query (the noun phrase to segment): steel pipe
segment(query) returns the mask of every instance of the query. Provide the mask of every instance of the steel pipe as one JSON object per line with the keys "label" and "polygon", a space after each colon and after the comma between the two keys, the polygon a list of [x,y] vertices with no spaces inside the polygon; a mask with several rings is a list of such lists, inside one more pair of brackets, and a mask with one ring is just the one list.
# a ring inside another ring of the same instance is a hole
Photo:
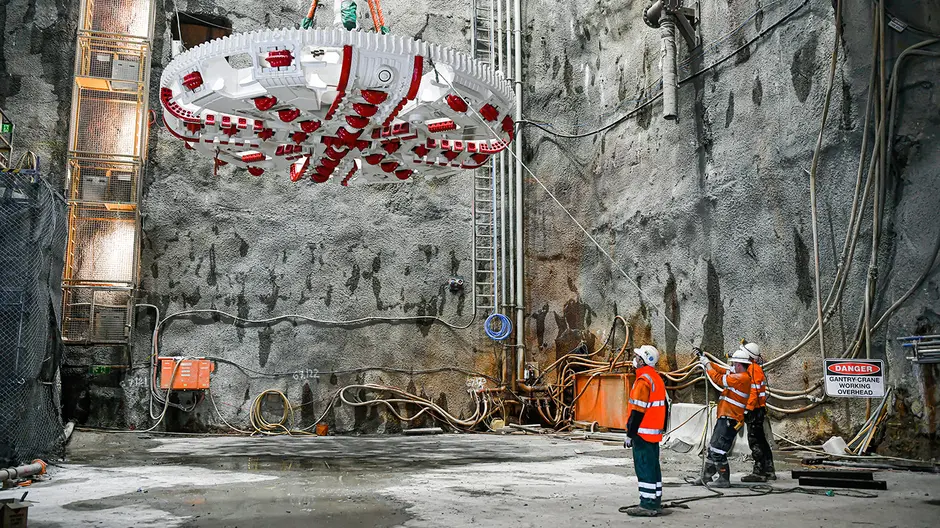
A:
{"label": "steel pipe", "polygon": [[[675,16],[667,11],[661,16],[660,25],[660,32],[662,44],[661,67],[663,83],[663,118],[667,120],[676,120],[678,111],[677,100],[677,93],[678,81],[676,56],[677,52],[675,35],[676,31],[675,24]],[[517,95],[517,105],[519,99]]]}
{"label": "steel pipe", "polygon": [[36,458],[32,463],[25,465],[4,469],[0,469],[0,482],[36,475],[44,474],[46,470],[46,463]]}
{"label": "steel pipe", "polygon": [[[524,296],[524,255],[523,192],[522,133],[521,128],[517,130],[513,145],[515,152],[515,208],[514,212],[515,222],[515,246],[516,274],[515,281],[516,343],[516,368],[517,380],[523,380],[525,335]],[[522,99],[523,95],[522,74],[521,0],[514,0],[513,11],[514,51],[515,118],[515,123],[522,122]]]}

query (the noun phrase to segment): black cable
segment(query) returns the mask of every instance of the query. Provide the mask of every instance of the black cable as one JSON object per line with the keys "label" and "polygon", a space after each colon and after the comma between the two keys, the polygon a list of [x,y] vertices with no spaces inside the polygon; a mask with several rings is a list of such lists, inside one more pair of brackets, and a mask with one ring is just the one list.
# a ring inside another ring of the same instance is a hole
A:
{"label": "black cable", "polygon": [[526,120],[522,120],[516,121],[517,130],[524,125],[530,125],[540,129],[554,136],[558,137],[574,139],[586,137],[598,134],[606,131],[620,124],[657,100],[663,96],[661,92],[634,109],[612,122],[594,131],[578,134],[568,134],[555,132],[538,123]]}
{"label": "black cable", "polygon": [[[554,136],[571,139],[582,138],[602,133],[622,123],[662,96],[661,92],[637,107],[610,123],[590,132],[575,134],[570,134],[555,132],[538,123],[527,120],[520,120],[516,122],[517,127],[528,125],[538,128]],[[732,58],[781,24],[789,19],[808,4],[809,0],[803,0],[803,2],[774,23],[760,32],[754,37],[723,58],[689,75],[678,82],[680,86],[692,79],[722,64]],[[727,39],[727,36],[710,45],[719,43]],[[763,8],[754,13],[763,12]]]}
{"label": "black cable", "polygon": [[[797,493],[811,495],[833,496],[837,495],[854,498],[865,498],[870,499],[880,497],[876,494],[853,489],[835,490],[806,488],[801,486],[786,488],[778,488],[765,484],[759,484],[750,486],[731,485],[731,489],[746,489],[751,493],[737,494],[728,494],[714,491],[712,495],[703,495],[679,499],[662,504],[662,508],[688,508],[686,504],[702,500],[719,498],[740,499],[738,498],[756,497],[775,494]],[[617,509],[621,513],[626,513],[627,509],[640,505],[639,504],[628,506],[623,506]]]}
{"label": "black cable", "polygon": [[[455,372],[473,376],[482,377],[495,382],[497,381],[494,377],[481,373],[458,367],[441,367],[429,369],[408,369],[392,367],[370,366],[346,369],[326,371],[313,370],[315,375],[349,374],[370,371],[380,371],[414,375],[419,375],[446,372]],[[247,367],[229,359],[213,356],[203,356],[207,359],[232,365],[245,373],[251,373],[260,377],[273,378],[293,376],[301,372],[300,370],[292,372],[272,373],[260,371]]]}
{"label": "black cable", "polygon": [[768,33],[790,18],[808,4],[809,0],[802,0],[804,1],[777,21],[760,32],[754,37],[740,46],[728,55],[712,64],[680,80],[678,85],[680,85],[722,64],[732,58]]}

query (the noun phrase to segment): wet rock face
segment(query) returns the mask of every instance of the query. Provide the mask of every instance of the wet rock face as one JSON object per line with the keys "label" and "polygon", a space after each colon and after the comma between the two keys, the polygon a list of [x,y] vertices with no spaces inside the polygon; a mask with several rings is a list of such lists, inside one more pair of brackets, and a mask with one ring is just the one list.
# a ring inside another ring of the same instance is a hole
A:
{"label": "wet rock face", "polygon": [[14,148],[21,154],[28,149],[38,154],[50,180],[57,183],[64,182],[65,159],[70,107],[78,9],[77,2],[59,2],[52,0],[10,0],[0,5],[0,105],[17,125]]}
{"label": "wet rock face", "polygon": [[[652,340],[680,366],[690,360],[690,340],[722,354],[743,337],[759,342],[769,359],[785,352],[802,340],[815,318],[814,251],[807,178],[823,106],[834,35],[833,11],[829,3],[807,5],[778,26],[776,22],[803,2],[778,2],[755,14],[759,2],[702,2],[703,52],[680,42],[679,122],[664,122],[658,101],[603,133],[575,140],[554,137],[532,127],[523,128],[529,167],[616,260],[614,266],[532,180],[527,187],[527,275],[529,348],[549,361],[555,356],[543,338],[567,329],[564,314],[572,299],[591,308],[593,333],[603,333],[616,312],[635,322],[637,314],[648,309]],[[642,24],[643,2],[621,3],[567,4],[564,9],[526,9],[526,25],[536,33],[527,49],[526,108],[527,118],[548,123],[559,132],[586,132],[616,120],[643,102],[658,79],[659,32]],[[892,148],[893,164],[888,176],[883,245],[879,247],[877,313],[881,313],[921,275],[933,249],[940,213],[929,205],[940,153],[920,148],[917,142],[936,133],[940,118],[922,109],[936,106],[937,61],[912,61],[903,66],[899,112]],[[845,1],[842,42],[818,173],[820,266],[824,299],[831,288],[848,227],[865,115],[871,44],[871,5]],[[939,281],[930,280],[876,332],[872,355],[888,359],[892,384],[920,387],[907,396],[922,434],[937,436],[936,389],[929,374],[913,370],[893,338],[930,329]],[[827,354],[839,355],[855,333],[869,260],[871,216],[866,213],[844,300],[827,325]],[[815,339],[786,363],[768,373],[772,386],[794,390],[813,385],[823,372]],[[818,422],[849,431],[858,428],[859,400],[823,405]],[[889,32],[888,57],[923,39],[921,34]],[[940,9],[940,1],[913,8],[906,2],[889,2],[889,9],[913,9],[912,22]],[[810,432],[802,419],[790,429],[796,435]],[[636,326],[634,345],[647,338],[642,324]],[[664,314],[679,322],[679,336],[663,320]],[[618,267],[643,289],[640,294]],[[592,24],[589,42],[582,28]],[[718,41],[743,23],[742,29]]]}
{"label": "wet rock face", "polygon": [[[229,419],[244,420],[250,403],[259,392],[269,388],[281,389],[295,402],[304,402],[304,420],[319,418],[339,387],[360,382],[414,387],[415,392],[447,403],[456,415],[467,408],[466,375],[447,373],[405,375],[371,368],[380,367],[421,370],[455,366],[492,372],[492,356],[472,353],[478,329],[457,330],[424,321],[383,322],[367,321],[345,328],[327,322],[375,317],[382,318],[433,316],[454,324],[465,324],[473,318],[471,292],[455,294],[446,289],[451,276],[471,276],[470,173],[410,184],[344,188],[336,184],[291,183],[286,175],[266,174],[258,179],[242,171],[220,170],[214,175],[209,162],[184,150],[179,142],[162,131],[155,131],[151,140],[151,160],[143,199],[145,248],[142,258],[143,271],[157,265],[159,273],[144,273],[142,289],[166,314],[192,308],[215,308],[251,320],[298,314],[275,323],[235,325],[224,317],[218,322],[206,317],[173,320],[163,335],[161,353],[219,356],[253,371],[222,363],[213,382],[213,393],[229,403],[220,410]],[[384,15],[394,31],[466,50],[469,9],[456,10],[423,3],[385,7]],[[225,2],[180,3],[180,10],[225,15],[236,32],[298,23],[304,15],[295,3],[252,4]],[[322,417],[334,432],[370,433],[397,430],[402,427],[385,408],[342,406]],[[170,60],[163,17],[158,20],[153,79],[158,79],[161,66]],[[319,28],[332,24],[332,5],[322,4],[316,18]],[[347,398],[365,400],[377,396],[363,388],[348,391]],[[217,426],[221,423],[208,406],[199,421]],[[140,402],[125,418],[139,419]],[[397,411],[408,416],[417,409],[401,408]],[[143,330],[152,322],[142,319],[138,327]],[[146,343],[146,331],[141,331],[140,343]]]}
{"label": "wet rock face", "polygon": [[[742,337],[760,342],[769,358],[785,352],[801,340],[815,318],[814,260],[807,177],[824,99],[833,35],[833,13],[828,3],[811,2],[778,26],[776,22],[803,2],[788,0],[755,12],[758,2],[702,2],[701,34],[708,46],[693,53],[680,41],[679,120],[665,123],[657,101],[604,133],[573,141],[523,127],[526,163],[616,261],[615,268],[530,178],[526,184],[526,322],[530,359],[544,364],[591,335],[605,335],[615,313],[627,317],[636,345],[651,341],[666,351],[669,366],[688,362],[690,340],[721,353]],[[285,174],[254,177],[224,169],[215,174],[207,161],[185,151],[178,142],[156,127],[151,132],[143,200],[142,298],[166,312],[213,307],[252,320],[297,313],[320,319],[430,315],[461,323],[471,318],[471,299],[447,291],[448,278],[470,275],[469,175],[398,186],[342,189],[334,185],[290,184]],[[219,356],[274,378],[220,364],[213,387],[222,412],[231,420],[243,420],[253,396],[272,386],[322,412],[336,388],[356,381],[410,386],[437,402],[443,393],[453,413],[466,408],[465,374],[406,375],[349,369],[368,366],[419,368],[460,365],[497,375],[500,360],[477,330],[452,330],[438,324],[364,324],[348,329],[291,319],[270,326],[232,325],[230,320],[202,316],[172,321],[164,330],[161,353]],[[555,130],[584,132],[620,118],[656,90],[660,34],[642,24],[643,1],[554,4],[525,0],[523,4],[525,111],[527,119],[549,122]],[[0,104],[18,120],[18,143],[38,152],[55,177],[63,177],[78,3],[12,0],[0,6]],[[940,123],[936,98],[937,61],[914,59],[901,70],[899,113],[891,147],[892,169],[886,184],[885,240],[879,252],[876,314],[892,303],[923,273],[940,219],[932,198],[940,152],[929,147]],[[866,111],[871,21],[868,2],[846,2],[836,82],[819,168],[819,246],[824,294],[829,291],[845,238]],[[915,295],[884,324],[872,352],[889,360],[892,383],[910,384],[909,405],[922,433],[935,434],[937,392],[930,373],[913,372],[892,338],[917,332],[937,332],[938,279],[932,275]],[[384,5],[385,17],[393,31],[468,50],[470,5],[422,1]],[[280,0],[263,3],[224,1],[179,2],[180,11],[225,16],[237,32],[298,23],[306,7]],[[854,336],[868,260],[871,217],[867,213],[841,309],[830,320],[826,345],[835,356]],[[772,384],[790,389],[812,384],[822,370],[815,340],[769,376]],[[360,412],[342,406],[325,417],[334,431],[384,431],[389,417],[385,410]],[[116,395],[127,401],[114,416],[99,416],[100,423],[145,423],[147,391],[131,378]],[[940,0],[889,3],[890,10],[929,29]],[[169,58],[167,16],[158,8],[152,75],[154,86]],[[823,406],[824,421],[850,430],[858,426],[856,404]],[[153,316],[139,312],[133,362],[145,365]],[[888,58],[922,38],[913,31],[889,32]],[[318,26],[332,22],[332,4],[321,3]],[[199,407],[201,423],[220,424],[211,407]],[[678,322],[681,332],[666,331],[663,314]],[[740,47],[738,55],[712,67]]]}

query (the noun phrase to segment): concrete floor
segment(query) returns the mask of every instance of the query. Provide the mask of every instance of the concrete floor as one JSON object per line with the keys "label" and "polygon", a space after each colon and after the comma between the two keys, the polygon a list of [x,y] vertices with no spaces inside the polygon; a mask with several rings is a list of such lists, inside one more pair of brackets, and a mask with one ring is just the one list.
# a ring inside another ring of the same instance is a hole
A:
{"label": "concrete floor", "polygon": [[[428,437],[292,437],[256,438],[234,437],[160,437],[138,434],[75,433],[66,463],[52,469],[46,480],[29,487],[31,528],[86,526],[113,527],[421,527],[509,527],[658,525],[748,527],[782,523],[788,526],[935,526],[940,510],[940,476],[886,471],[876,476],[887,481],[889,489],[874,499],[789,493],[732,500],[702,500],[661,519],[634,519],[618,512],[618,507],[636,502],[636,483],[629,451],[615,445],[557,437],[522,435],[448,435]],[[692,474],[701,462],[696,456],[664,451],[665,500],[702,495],[704,490],[681,484],[683,476]],[[787,471],[781,471],[777,489],[795,486]],[[733,459],[734,482],[740,478],[747,463]],[[22,494],[20,490],[0,492],[0,498]]]}

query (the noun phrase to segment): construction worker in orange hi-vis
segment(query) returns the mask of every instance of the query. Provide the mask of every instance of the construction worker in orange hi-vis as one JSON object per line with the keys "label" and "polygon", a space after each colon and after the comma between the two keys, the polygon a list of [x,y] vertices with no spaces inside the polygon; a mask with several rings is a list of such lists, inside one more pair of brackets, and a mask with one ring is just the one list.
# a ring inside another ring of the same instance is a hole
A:
{"label": "construction worker in orange hi-vis", "polygon": [[744,420],[747,427],[747,437],[754,464],[752,473],[741,478],[742,482],[764,482],[768,480],[776,480],[772,450],[765,431],[767,395],[768,388],[765,374],[762,368],[763,358],[760,352],[760,348],[757,344],[742,340],[740,349],[748,352],[751,362],[747,370],[751,378],[749,395]]}
{"label": "construction worker in orange hi-vis", "polygon": [[633,365],[635,369],[635,379],[629,398],[629,414],[626,428],[625,447],[632,447],[635,470],[637,475],[640,500],[639,505],[628,508],[624,511],[631,516],[653,517],[671,513],[661,508],[662,490],[662,476],[660,462],[660,446],[666,422],[667,408],[665,384],[655,368],[661,353],[652,345],[645,345],[634,350]]}
{"label": "construction worker in orange hi-vis", "polygon": [[693,483],[700,486],[710,483],[714,475],[718,473],[718,479],[710,485],[719,488],[730,487],[730,469],[727,456],[734,441],[737,430],[744,424],[744,415],[750,393],[751,379],[747,369],[751,362],[749,352],[739,349],[730,356],[731,367],[727,370],[717,370],[703,353],[700,357],[700,361],[709,378],[722,389],[717,408],[717,420],[712,435],[705,464],[704,473]]}

